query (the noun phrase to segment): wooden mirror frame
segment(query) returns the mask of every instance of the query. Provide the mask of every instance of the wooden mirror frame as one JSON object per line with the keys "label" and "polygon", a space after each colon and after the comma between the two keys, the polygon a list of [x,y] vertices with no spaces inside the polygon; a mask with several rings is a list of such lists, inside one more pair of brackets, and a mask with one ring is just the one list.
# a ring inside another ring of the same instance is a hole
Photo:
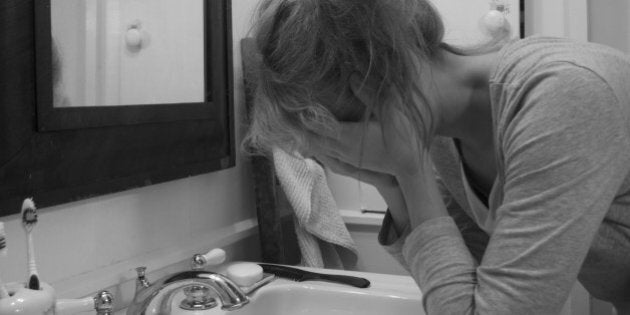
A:
{"label": "wooden mirror frame", "polygon": [[50,52],[50,44],[39,40],[42,34],[42,21],[35,21],[41,14],[41,1],[48,4],[50,0],[5,0],[0,2],[0,108],[0,216],[19,213],[22,198],[34,197],[39,207],[45,207],[232,167],[235,163],[231,14],[231,0],[205,0],[207,26],[210,30],[206,58],[212,73],[206,74],[206,85],[212,87],[212,102],[193,104],[124,106],[112,109],[96,108],[97,114],[88,113],[93,108],[82,108],[58,111],[62,117],[49,123],[42,119],[55,116],[56,107],[46,112],[47,103],[42,103],[42,95],[52,98],[50,62],[40,58],[43,53]]}

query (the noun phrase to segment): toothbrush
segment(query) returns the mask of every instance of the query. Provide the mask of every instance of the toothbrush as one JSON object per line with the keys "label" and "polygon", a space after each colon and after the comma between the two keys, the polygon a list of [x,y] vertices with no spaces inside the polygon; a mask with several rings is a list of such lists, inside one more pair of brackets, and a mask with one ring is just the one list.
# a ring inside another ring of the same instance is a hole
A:
{"label": "toothbrush", "polygon": [[28,264],[29,276],[27,288],[34,290],[39,290],[40,286],[35,260],[33,241],[32,236],[32,232],[38,220],[38,217],[34,202],[33,202],[32,198],[26,198],[22,205],[22,224],[26,232],[27,238],[28,260]]}
{"label": "toothbrush", "polygon": [[[6,235],[3,222],[0,222],[0,256],[2,257],[6,257],[8,249],[7,246]],[[8,293],[7,289],[1,279],[0,280],[0,299],[6,298],[9,297],[9,293]]]}

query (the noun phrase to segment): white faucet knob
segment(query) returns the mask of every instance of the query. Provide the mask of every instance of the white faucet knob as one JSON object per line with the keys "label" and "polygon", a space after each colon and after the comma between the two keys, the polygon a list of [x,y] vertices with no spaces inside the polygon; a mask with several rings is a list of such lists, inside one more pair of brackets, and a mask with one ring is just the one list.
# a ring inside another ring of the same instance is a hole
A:
{"label": "white faucet knob", "polygon": [[224,262],[226,258],[226,254],[225,251],[219,248],[211,249],[208,253],[201,255],[203,254],[198,254],[194,255],[193,260],[193,269],[199,269],[208,266],[218,265]]}

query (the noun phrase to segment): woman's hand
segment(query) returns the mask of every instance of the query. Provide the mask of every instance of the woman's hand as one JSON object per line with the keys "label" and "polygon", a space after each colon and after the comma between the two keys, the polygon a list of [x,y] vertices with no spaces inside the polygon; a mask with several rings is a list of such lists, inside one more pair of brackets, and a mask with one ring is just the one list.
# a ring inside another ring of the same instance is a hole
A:
{"label": "woman's hand", "polygon": [[405,228],[409,223],[409,218],[408,211],[404,197],[396,179],[393,175],[362,169],[328,156],[321,154],[315,154],[314,157],[334,172],[338,174],[350,177],[375,186],[385,201],[389,209],[390,214],[392,218],[394,227],[398,234],[401,235]]}
{"label": "woman's hand", "polygon": [[[391,175],[395,177],[406,175],[419,175],[422,171],[422,159],[423,153],[417,137],[411,127],[382,126],[379,122],[369,121],[371,122],[345,123],[340,123],[341,129],[337,138],[331,138],[311,135],[311,150],[313,154],[325,155],[361,170]],[[400,126],[405,126],[404,119],[400,118]]]}
{"label": "woman's hand", "polygon": [[[382,134],[377,132],[378,124],[369,122],[371,134],[363,135],[358,130],[366,130],[361,123],[342,123],[344,132],[336,139],[317,138],[314,142],[317,149],[313,150],[315,158],[335,172],[344,175],[366,182],[375,186],[381,194],[390,208],[396,227],[399,231],[407,222],[411,223],[412,228],[432,218],[448,215],[437,186],[431,162],[428,156],[423,156],[413,144],[404,145],[404,140],[395,139],[396,150],[387,150],[395,145],[387,143]],[[360,143],[366,141],[365,145]]]}
{"label": "woman's hand", "polygon": [[[409,118],[404,115],[400,110],[392,109],[385,113],[388,117],[380,117],[379,121],[357,122],[342,122],[338,137],[334,139],[314,136],[317,147],[329,156],[359,168],[395,176],[408,175],[418,175],[421,170],[423,151],[426,151],[421,143],[418,132],[419,128],[414,128]],[[354,95],[364,104],[366,108],[370,108],[373,102],[379,99],[376,91],[372,87],[376,84],[367,84],[359,77],[355,75],[350,77],[350,84]]]}
{"label": "woman's hand", "polygon": [[395,177],[393,175],[360,168],[337,159],[333,157],[322,154],[314,154],[315,159],[323,164],[335,173],[356,179],[358,180],[374,186],[379,190],[395,189],[399,187]]}
{"label": "woman's hand", "polygon": [[[363,180],[376,186],[392,210],[392,206],[385,196],[389,195],[399,210],[397,214],[399,223],[410,221],[413,227],[433,218],[448,215],[437,186],[428,150],[420,140],[419,129],[412,126],[410,119],[398,110],[390,110],[390,115],[384,123],[374,121],[353,123],[341,123],[340,135],[334,139],[314,136],[313,142],[322,162],[340,173]],[[354,93],[364,104],[369,105],[371,101],[377,99],[374,93],[367,88],[363,88],[357,78],[352,78],[351,83]],[[387,187],[391,182],[396,183],[395,188],[383,191],[378,187]]]}

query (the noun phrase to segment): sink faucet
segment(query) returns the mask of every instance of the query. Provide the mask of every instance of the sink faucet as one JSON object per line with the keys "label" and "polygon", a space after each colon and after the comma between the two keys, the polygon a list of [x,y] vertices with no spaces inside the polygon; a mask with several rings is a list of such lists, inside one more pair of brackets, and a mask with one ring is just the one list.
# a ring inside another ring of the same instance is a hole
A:
{"label": "sink faucet", "polygon": [[[194,286],[209,288],[216,292],[224,310],[235,310],[240,308],[249,302],[247,295],[233,282],[226,277],[220,274],[208,271],[201,270],[185,271],[166,276],[152,284],[149,283],[145,276],[145,267],[136,268],[138,275],[136,283],[136,292],[133,300],[127,311],[126,315],[145,315],[148,307],[157,297],[158,307],[158,314],[170,314],[173,297],[178,291],[178,289]],[[164,295],[160,295],[163,291]]]}

